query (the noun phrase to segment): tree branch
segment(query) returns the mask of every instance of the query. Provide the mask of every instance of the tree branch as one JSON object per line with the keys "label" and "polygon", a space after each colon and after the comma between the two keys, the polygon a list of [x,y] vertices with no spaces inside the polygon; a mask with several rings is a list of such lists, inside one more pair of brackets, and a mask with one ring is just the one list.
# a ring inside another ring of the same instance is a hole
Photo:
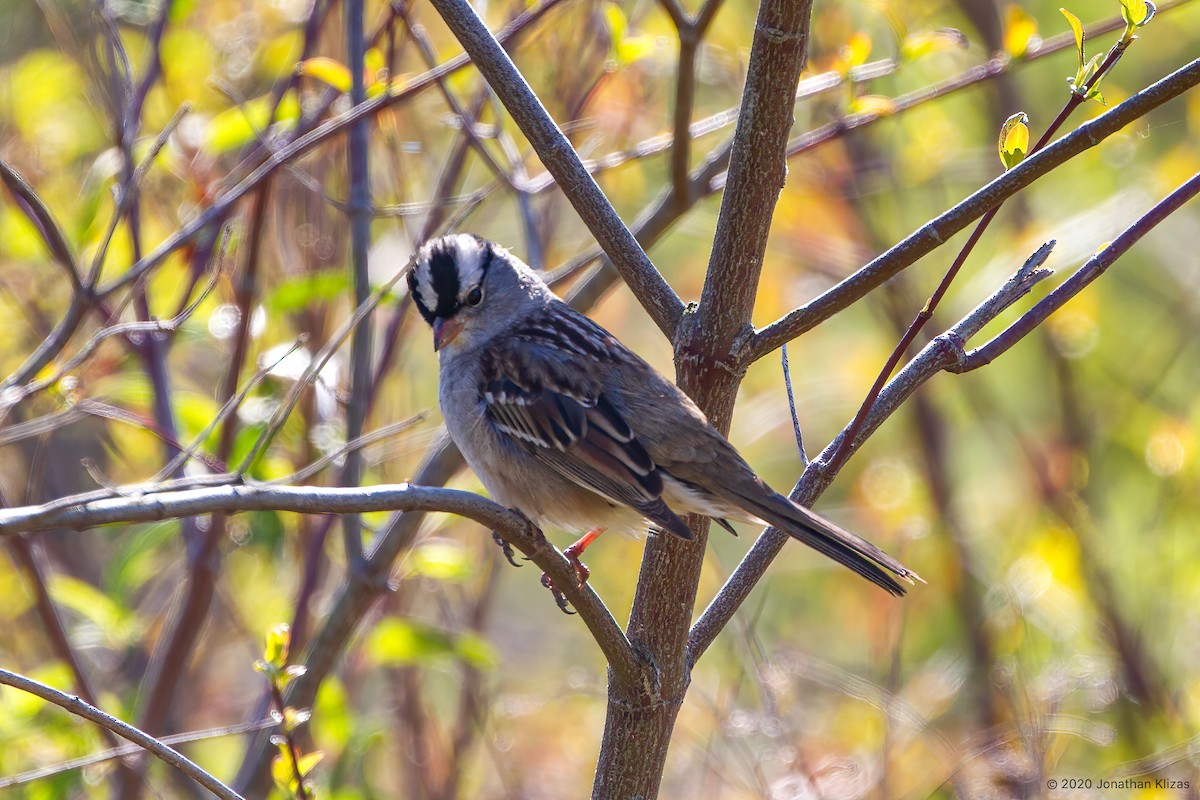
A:
{"label": "tree branch", "polygon": [[1048,317],[1100,276],[1120,257],[1151,230],[1200,192],[1200,173],[1197,173],[1130,226],[1108,245],[1093,256],[1069,278],[1002,332],[978,348],[962,354],[960,362],[949,368],[951,372],[960,373],[975,370],[992,362],[1043,323]]}
{"label": "tree branch", "polygon": [[683,303],[651,262],[580,160],[578,155],[544,108],[506,52],[488,30],[473,8],[464,0],[431,0],[434,6],[503,103],[579,215],[653,320],[668,338],[672,338],[683,311]]}
{"label": "tree branch", "polygon": [[[1050,271],[1040,268],[1055,243],[1051,242],[1041,248],[999,289],[945,334],[934,340],[907,364],[887,385],[849,448],[848,454],[852,454],[921,385],[956,361],[950,340],[964,341],[1031,290],[1035,284],[1050,276]],[[688,644],[689,663],[694,664],[712,643],[759,581],[772,561],[789,539],[788,535],[769,527],[763,533],[692,628]],[[790,496],[794,501],[810,507],[836,477],[837,471],[827,469],[828,458],[840,447],[845,428],[805,470]]]}
{"label": "tree branch", "polygon": [[73,714],[88,720],[134,743],[194,780],[221,800],[242,800],[241,796],[179,752],[140,730],[75,697],[66,694],[46,685],[15,673],[0,668],[0,683],[22,690],[63,708]]}
{"label": "tree branch", "polygon": [[[785,153],[800,72],[806,59],[812,0],[764,0],[759,7],[745,88],[731,150],[728,187],[722,200],[713,249],[698,310],[685,316],[674,339],[679,387],[693,397],[717,429],[727,430],[742,373],[728,366],[737,339],[750,331],[750,319],[773,212],[786,175]],[[630,641],[655,664],[657,681],[650,687],[631,687],[610,682],[606,724],[593,787],[593,798],[657,797],[675,719],[690,681],[687,647],[688,627],[700,577],[709,520],[691,518],[695,541],[658,537],[647,541],[628,629]]]}
{"label": "tree branch", "polygon": [[816,298],[756,332],[740,355],[743,365],[754,362],[860,299],[894,275],[911,265],[993,207],[1080,153],[1084,152],[1169,100],[1200,84],[1200,59],[1197,59],[1145,89],[1114,108],[1086,123],[1007,172],[922,227],[855,273]]}

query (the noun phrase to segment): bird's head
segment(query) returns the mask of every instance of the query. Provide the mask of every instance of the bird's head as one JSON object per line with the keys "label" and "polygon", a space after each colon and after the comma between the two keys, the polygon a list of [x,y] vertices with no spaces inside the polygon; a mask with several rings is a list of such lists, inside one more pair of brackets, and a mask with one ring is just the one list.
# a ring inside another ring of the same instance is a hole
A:
{"label": "bird's head", "polygon": [[552,294],[535,272],[505,249],[493,242],[471,234],[453,234],[429,241],[419,249],[408,277],[410,292],[421,315],[433,328],[435,350],[451,349],[466,350],[483,343],[509,326],[527,310],[544,304]]}

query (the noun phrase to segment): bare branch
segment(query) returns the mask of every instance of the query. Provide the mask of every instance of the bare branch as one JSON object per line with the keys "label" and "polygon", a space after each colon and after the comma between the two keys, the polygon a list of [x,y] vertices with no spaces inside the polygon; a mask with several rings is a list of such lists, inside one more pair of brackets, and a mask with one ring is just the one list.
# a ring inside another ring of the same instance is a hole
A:
{"label": "bare branch", "polygon": [[54,260],[68,277],[73,291],[77,294],[84,292],[74,255],[64,232],[49,209],[34,190],[12,166],[0,158],[0,177],[18,202],[18,206],[38,230]]}
{"label": "bare branch", "polygon": [[[921,385],[956,361],[953,349],[948,343],[952,338],[960,341],[968,338],[1052,273],[1040,267],[1054,246],[1052,241],[1041,248],[999,289],[948,332],[934,340],[907,364],[887,385],[849,448],[850,455]],[[767,528],[690,631],[688,645],[689,662],[694,664],[712,643],[759,581],[790,537],[773,528]],[[805,470],[790,496],[796,502],[810,507],[838,474],[827,469],[828,460],[839,447],[847,430],[842,431]]]}
{"label": "bare branch", "polygon": [[0,668],[0,683],[22,690],[63,708],[73,714],[88,720],[134,743],[194,780],[222,800],[242,800],[241,796],[177,751],[136,728],[75,697],[68,695],[39,682]]}
{"label": "bare branch", "polygon": [[1044,322],[1048,317],[1100,276],[1121,256],[1152,229],[1200,192],[1200,174],[1198,172],[1125,230],[1107,246],[1093,256],[1069,278],[1010,326],[982,346],[963,354],[962,360],[949,370],[958,373],[972,371],[992,362]]}
{"label": "bare branch", "polygon": [[508,55],[465,0],[433,0],[433,4],[517,123],[580,216],[656,324],[671,339],[683,311],[683,303],[656,269],[581,162],[578,155],[546,111]]}
{"label": "bare branch", "polygon": [[[127,744],[14,775],[0,777],[0,789],[5,789],[49,778],[61,773],[102,763],[126,756],[143,753],[143,748],[132,744]],[[235,725],[156,737],[159,742],[166,745],[197,742],[220,737],[239,735],[275,727],[277,723],[272,717],[260,720]]]}
{"label": "bare branch", "polygon": [[1198,58],[1055,142],[1007,172],[925,225],[855,273],[813,300],[756,332],[742,353],[744,363],[751,363],[857,301],[897,273],[911,265],[992,208],[1071,158],[1089,149],[1169,100],[1200,84],[1200,62]]}

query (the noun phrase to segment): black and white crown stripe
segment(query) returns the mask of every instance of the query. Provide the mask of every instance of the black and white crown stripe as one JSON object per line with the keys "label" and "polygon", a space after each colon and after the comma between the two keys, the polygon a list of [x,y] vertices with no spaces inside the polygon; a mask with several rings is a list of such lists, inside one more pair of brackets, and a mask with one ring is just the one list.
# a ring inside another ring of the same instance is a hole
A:
{"label": "black and white crown stripe", "polygon": [[425,245],[418,252],[413,269],[408,276],[410,291],[422,316],[431,324],[435,318],[450,318],[462,306],[467,292],[481,283],[494,256],[493,250],[488,242],[470,234],[456,234],[441,238]]}

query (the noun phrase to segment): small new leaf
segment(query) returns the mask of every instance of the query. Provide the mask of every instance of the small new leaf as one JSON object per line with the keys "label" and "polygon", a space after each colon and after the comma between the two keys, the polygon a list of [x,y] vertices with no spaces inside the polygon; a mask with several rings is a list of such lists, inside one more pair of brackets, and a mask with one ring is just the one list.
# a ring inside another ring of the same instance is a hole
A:
{"label": "small new leaf", "polygon": [[290,626],[284,622],[272,627],[267,633],[263,661],[280,671],[286,666],[290,645]]}
{"label": "small new leaf", "polygon": [[311,709],[295,709],[291,707],[285,707],[282,717],[282,728],[287,733],[292,733],[300,726],[304,724],[310,720],[312,715]]}
{"label": "small new leaf", "polygon": [[1067,20],[1075,37],[1078,65],[1080,71],[1085,64],[1084,47],[1085,36],[1083,27],[1079,19],[1073,14],[1065,8],[1060,8],[1060,11]]}
{"label": "small new leaf", "polygon": [[1104,101],[1098,87],[1099,83],[1097,75],[1104,60],[1104,54],[1097,54],[1086,64],[1079,68],[1075,77],[1066,79],[1071,88],[1071,92],[1086,100],[1095,99],[1103,105]]}
{"label": "small new leaf", "polygon": [[1006,170],[1013,168],[1024,159],[1029,149],[1029,139],[1028,116],[1023,112],[1018,112],[1008,118],[1002,126],[999,137],[998,148],[1001,161]]}
{"label": "small new leaf", "polygon": [[1156,10],[1153,4],[1147,0],[1119,0],[1121,7],[1122,16],[1126,23],[1128,29],[1132,29],[1143,26],[1149,22]]}

